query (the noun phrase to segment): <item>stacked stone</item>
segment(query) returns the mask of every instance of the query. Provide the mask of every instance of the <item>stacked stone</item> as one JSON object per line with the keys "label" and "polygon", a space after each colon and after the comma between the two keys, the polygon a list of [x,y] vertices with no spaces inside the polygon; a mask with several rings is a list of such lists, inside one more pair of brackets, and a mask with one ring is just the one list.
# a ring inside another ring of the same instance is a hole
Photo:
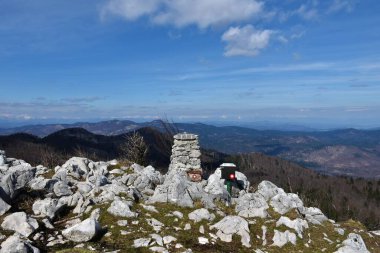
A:
{"label": "stacked stone", "polygon": [[171,162],[169,168],[169,173],[176,173],[187,172],[185,173],[193,172],[197,172],[202,173],[200,157],[201,155],[200,149],[198,141],[198,136],[193,134],[181,133],[174,136],[174,143],[172,149]]}

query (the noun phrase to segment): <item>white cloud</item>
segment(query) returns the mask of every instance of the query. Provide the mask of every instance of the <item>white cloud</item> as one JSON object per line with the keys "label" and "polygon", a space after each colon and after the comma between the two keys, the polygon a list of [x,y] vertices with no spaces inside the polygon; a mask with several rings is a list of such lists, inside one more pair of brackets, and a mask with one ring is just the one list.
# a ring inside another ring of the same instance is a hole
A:
{"label": "white cloud", "polygon": [[263,7],[263,3],[256,0],[109,0],[102,10],[103,17],[109,14],[117,15],[123,17],[128,20],[135,20],[143,16],[148,16],[153,23],[163,25],[169,24],[178,27],[183,27],[189,25],[196,25],[202,29],[212,26],[248,20],[259,15],[262,11]]}
{"label": "white cloud", "polygon": [[332,13],[342,11],[350,12],[354,9],[355,3],[356,5],[355,1],[349,0],[334,0],[330,6],[327,11],[327,13]]}
{"label": "white cloud", "polygon": [[318,9],[314,6],[309,6],[305,4],[303,4],[293,13],[298,15],[306,20],[312,20],[317,18],[318,16]]}
{"label": "white cloud", "polygon": [[247,25],[241,28],[239,27],[230,27],[222,36],[222,40],[226,42],[225,53],[224,51],[225,56],[255,56],[259,54],[261,50],[267,47],[269,43],[271,37],[275,32],[272,30],[257,30],[251,25]]}
{"label": "white cloud", "polygon": [[102,18],[105,18],[109,14],[120,16],[127,20],[132,21],[137,19],[145,15],[149,15],[157,11],[160,5],[161,1],[159,0],[109,0],[106,5],[102,7],[101,14]]}

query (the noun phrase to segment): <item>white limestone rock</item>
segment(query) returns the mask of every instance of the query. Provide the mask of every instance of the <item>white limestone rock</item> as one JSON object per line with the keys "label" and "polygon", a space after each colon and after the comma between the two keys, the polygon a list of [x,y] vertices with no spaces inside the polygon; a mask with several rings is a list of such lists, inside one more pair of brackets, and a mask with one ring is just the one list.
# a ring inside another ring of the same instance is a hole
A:
{"label": "white limestone rock", "polygon": [[295,234],[289,231],[281,232],[277,230],[274,230],[273,244],[272,244],[273,246],[282,247],[286,244],[290,242],[291,244],[296,245],[297,238]]}
{"label": "white limestone rock", "polygon": [[41,221],[44,225],[46,228],[50,229],[54,229],[54,227],[52,223],[51,223],[49,219],[45,218],[46,219],[42,219]]}
{"label": "white limestone rock", "polygon": [[151,242],[151,238],[138,238],[140,239],[135,239],[134,242],[133,247],[137,248],[144,247],[148,247],[150,242]]}
{"label": "white limestone rock", "polygon": [[302,201],[297,194],[289,193],[280,193],[275,196],[270,200],[270,204],[276,212],[280,213],[282,215],[295,208],[299,209],[303,208],[303,203]]}
{"label": "white limestone rock", "polygon": [[292,220],[285,216],[282,216],[276,223],[276,227],[283,225],[287,227],[295,230],[298,236],[298,237],[303,238],[303,236],[302,234],[304,230],[305,229],[309,228],[307,221],[304,220],[299,218]]}
{"label": "white limestone rock", "polygon": [[137,217],[137,213],[131,211],[130,208],[132,205],[133,204],[129,201],[127,201],[119,199],[115,199],[111,204],[111,206],[106,210],[111,214],[116,216],[125,217]]}
{"label": "white limestone rock", "polygon": [[36,215],[40,215],[44,217],[48,217],[51,219],[53,219],[62,207],[66,206],[65,205],[57,199],[47,198],[44,199],[35,201],[32,207],[33,213]]}
{"label": "white limestone rock", "polygon": [[49,192],[53,192],[53,190],[54,184],[58,182],[58,180],[54,179],[47,179],[42,176],[38,176],[38,177],[33,178],[28,184],[31,189],[36,190],[45,190]]}
{"label": "white limestone rock", "polygon": [[263,196],[266,201],[268,201],[273,197],[277,195],[286,192],[281,188],[277,187],[276,185],[269,181],[265,181],[264,179],[258,186],[258,188],[256,192],[257,193]]}
{"label": "white limestone rock", "polygon": [[345,230],[342,228],[334,228],[334,229],[338,234],[343,236],[345,234]]}
{"label": "white limestone rock", "polygon": [[24,212],[17,212],[9,215],[5,217],[2,224],[1,225],[2,228],[6,230],[12,230],[26,237],[27,237],[31,234],[36,230],[37,230],[39,226],[37,220],[33,218],[26,216],[28,215]]}
{"label": "white limestone rock", "polygon": [[9,237],[5,241],[1,243],[1,246],[0,253],[40,253],[40,250],[32,245],[31,245],[30,241],[20,235],[16,233],[15,234]]}
{"label": "white limestone rock", "polygon": [[255,217],[266,218],[268,215],[267,208],[268,210],[269,206],[267,202],[263,196],[257,193],[247,193],[240,197],[236,200],[236,205],[235,210],[238,214],[240,216],[247,218]]}
{"label": "white limestone rock", "polygon": [[144,167],[136,163],[135,163],[131,165],[132,170],[133,168],[134,173],[138,173],[143,172],[141,171],[145,168]]}
{"label": "white limestone rock", "polygon": [[189,193],[188,188],[190,184],[185,175],[181,174],[175,174],[170,177],[166,177],[166,178],[163,184],[156,187],[153,196],[149,197],[148,203],[173,203],[183,207],[193,207],[193,200]]}
{"label": "white limestone rock", "polygon": [[369,253],[363,240],[361,236],[357,234],[353,233],[350,233],[347,239],[343,241],[342,246],[334,253]]}
{"label": "white limestone rock", "polygon": [[236,171],[235,174],[237,182],[242,189],[240,190],[248,191],[249,187],[250,187],[250,183],[248,179],[244,174],[239,171]]}
{"label": "white limestone rock", "polygon": [[114,169],[108,172],[111,174],[123,174],[124,173],[123,170],[119,169]]}
{"label": "white limestone rock", "polygon": [[68,239],[75,242],[85,242],[89,241],[95,237],[101,231],[101,227],[97,220],[93,218],[89,218],[85,220],[62,231],[62,235]]}
{"label": "white limestone rock", "polygon": [[163,239],[163,243],[166,245],[171,243],[175,241],[177,241],[177,240],[175,237],[171,236],[164,236]]}
{"label": "white limestone rock", "polygon": [[264,225],[263,224],[261,228],[262,230],[262,238],[261,238],[263,242],[262,244],[264,247],[267,243],[266,235],[267,231],[267,227]]}
{"label": "white limestone rock", "polygon": [[56,196],[59,197],[72,195],[73,193],[70,189],[67,183],[68,182],[61,181],[57,181],[59,182],[55,183],[53,189]]}
{"label": "white limestone rock", "polygon": [[158,234],[150,234],[150,236],[158,245],[162,246],[164,245],[163,240],[163,238]]}
{"label": "white limestone rock", "polygon": [[86,158],[76,157],[72,157],[61,166],[61,168],[67,172],[67,173],[75,178],[79,179],[81,178],[85,179],[85,178],[91,170],[88,165],[91,161],[90,160]]}
{"label": "white limestone rock", "polygon": [[246,220],[239,216],[227,216],[222,219],[222,220],[215,224],[211,226],[210,225],[210,229],[216,229],[218,230],[216,234],[221,240],[227,242],[231,242],[233,234],[237,234],[241,236],[241,242],[243,246],[247,247],[251,247],[250,242],[250,234],[248,222]]}
{"label": "white limestone rock", "polygon": [[0,195],[0,216],[6,213],[11,207],[11,206],[2,199]]}
{"label": "white limestone rock", "polygon": [[198,243],[202,245],[209,244],[209,239],[205,237],[198,237]]}
{"label": "white limestone rock", "polygon": [[0,193],[2,198],[6,201],[10,200],[16,197],[19,191],[25,187],[34,177],[36,172],[36,168],[32,168],[31,165],[22,161],[19,165],[12,166],[7,170],[5,175],[0,178],[0,188],[2,188],[2,193]]}
{"label": "white limestone rock", "polygon": [[181,219],[182,219],[184,215],[183,214],[182,212],[178,211],[173,211],[172,214],[173,215],[178,218]]}
{"label": "white limestone rock", "polygon": [[202,224],[199,228],[199,233],[204,234],[205,232],[204,226]]}
{"label": "white limestone rock", "polygon": [[157,213],[158,213],[158,211],[155,207],[155,206],[141,204],[142,207],[146,210],[150,212]]}
{"label": "white limestone rock", "polygon": [[302,207],[304,208],[300,208],[299,210],[304,216],[307,221],[311,223],[316,225],[320,225],[324,222],[328,220],[328,218],[323,214],[321,210],[315,207]]}
{"label": "white limestone rock", "polygon": [[91,212],[90,217],[93,218],[98,221],[100,217],[101,212],[100,208],[97,208],[95,209]]}
{"label": "white limestone rock", "polygon": [[206,192],[215,195],[223,195],[227,196],[229,194],[228,193],[224,184],[224,179],[221,179],[221,170],[222,169],[218,168],[214,171],[214,173],[210,175],[207,181],[207,186],[206,184],[205,190]]}
{"label": "white limestone rock", "polygon": [[198,222],[200,222],[202,220],[213,221],[211,220],[215,219],[215,215],[211,213],[205,208],[201,208],[196,210],[195,210],[188,215],[189,219],[192,220],[197,223]]}
{"label": "white limestone rock", "polygon": [[146,220],[149,225],[152,226],[155,231],[158,232],[161,230],[162,226],[164,226],[164,224],[156,219],[155,218],[151,218]]}
{"label": "white limestone rock", "polygon": [[149,250],[153,252],[164,253],[169,253],[169,252],[166,248],[158,246],[152,246],[154,247],[150,247]]}
{"label": "white limestone rock", "polygon": [[78,182],[76,185],[78,191],[82,194],[86,194],[90,192],[91,192],[91,191],[94,187],[94,185],[88,182]]}
{"label": "white limestone rock", "polygon": [[184,227],[184,230],[190,230],[191,229],[191,225],[188,223],[186,223]]}

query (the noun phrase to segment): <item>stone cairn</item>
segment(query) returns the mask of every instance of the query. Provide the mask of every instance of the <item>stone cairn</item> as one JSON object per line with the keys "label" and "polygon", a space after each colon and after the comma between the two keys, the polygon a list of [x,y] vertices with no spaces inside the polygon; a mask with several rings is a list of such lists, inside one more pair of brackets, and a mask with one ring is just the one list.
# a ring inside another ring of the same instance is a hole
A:
{"label": "stone cairn", "polygon": [[174,173],[187,173],[189,180],[197,182],[202,180],[202,171],[200,158],[201,154],[199,145],[198,140],[198,136],[194,134],[184,133],[179,133],[174,136],[174,143],[172,149],[171,162],[169,166],[169,174]]}

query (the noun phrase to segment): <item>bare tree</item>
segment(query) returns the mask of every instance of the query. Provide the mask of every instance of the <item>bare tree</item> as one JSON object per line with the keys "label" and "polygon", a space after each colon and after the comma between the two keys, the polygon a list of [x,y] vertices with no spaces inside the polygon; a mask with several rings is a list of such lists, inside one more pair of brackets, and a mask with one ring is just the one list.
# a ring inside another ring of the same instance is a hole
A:
{"label": "bare tree", "polygon": [[137,163],[141,165],[145,165],[148,148],[144,140],[143,136],[141,136],[138,132],[134,132],[134,133],[125,137],[125,141],[126,142],[121,145],[121,149],[124,156],[129,161]]}
{"label": "bare tree", "polygon": [[171,150],[174,140],[173,136],[179,133],[180,132],[178,128],[174,122],[168,120],[166,116],[165,118],[158,120],[161,125],[160,127],[161,135],[159,135],[159,139],[158,142],[162,148],[162,149],[169,157],[171,154]]}

